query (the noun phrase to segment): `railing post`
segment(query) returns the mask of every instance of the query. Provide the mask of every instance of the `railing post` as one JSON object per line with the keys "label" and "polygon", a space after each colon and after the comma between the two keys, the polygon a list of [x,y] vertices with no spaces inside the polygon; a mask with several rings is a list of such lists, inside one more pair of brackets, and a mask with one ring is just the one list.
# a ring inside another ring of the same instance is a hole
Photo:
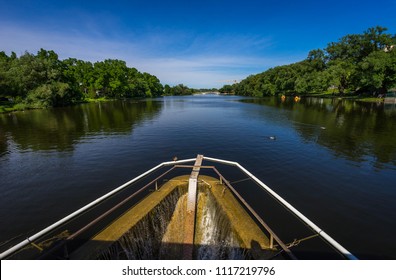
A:
{"label": "railing post", "polygon": [[187,260],[191,260],[193,256],[193,251],[195,228],[195,220],[197,196],[197,182],[200,169],[202,163],[203,155],[198,155],[195,162],[194,166],[189,179],[187,198],[187,211],[185,221],[184,229],[183,252],[183,259]]}

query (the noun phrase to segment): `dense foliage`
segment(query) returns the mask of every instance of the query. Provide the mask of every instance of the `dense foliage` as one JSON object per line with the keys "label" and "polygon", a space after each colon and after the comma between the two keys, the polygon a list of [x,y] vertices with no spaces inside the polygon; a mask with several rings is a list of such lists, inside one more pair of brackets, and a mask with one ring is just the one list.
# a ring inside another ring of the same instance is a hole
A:
{"label": "dense foliage", "polygon": [[278,94],[294,94],[335,93],[343,94],[351,92],[366,93],[378,95],[386,93],[391,88],[396,87],[396,35],[385,33],[387,28],[377,26],[369,29],[362,34],[346,35],[337,42],[332,42],[324,49],[311,50],[306,59],[293,64],[275,67],[256,75],[252,75],[243,80],[238,84],[224,86],[220,91],[224,92],[233,92],[238,95],[255,96],[266,96]]}
{"label": "dense foliage", "polygon": [[164,94],[167,95],[174,95],[178,96],[183,95],[190,95],[197,91],[194,90],[194,89],[189,88],[189,87],[182,84],[179,84],[171,88],[169,85],[165,85],[164,88]]}
{"label": "dense foliage", "polygon": [[55,52],[42,49],[35,55],[27,52],[18,57],[13,52],[9,57],[4,52],[0,52],[0,99],[11,98],[17,103],[22,103],[29,107],[42,107],[61,106],[78,102],[87,98],[96,98],[100,97],[111,98],[146,97],[155,97],[163,94],[163,87],[158,78],[148,73],[140,73],[137,69],[128,67],[124,61],[111,59],[99,62],[93,63],[71,58],[64,60],[60,60]]}
{"label": "dense foliage", "polygon": [[202,88],[200,89],[190,88],[187,86],[182,84],[178,84],[178,85],[172,87],[168,85],[165,85],[164,88],[164,95],[171,95],[175,96],[188,95],[199,93],[208,92],[215,92],[219,91],[215,88],[209,89]]}
{"label": "dense foliage", "polygon": [[[151,97],[163,95],[188,95],[199,91],[180,84],[172,87],[168,85],[162,86],[158,78],[148,73],[141,73],[135,68],[129,68],[123,60],[110,59],[93,63],[72,58],[60,60],[55,52],[41,49],[36,55],[26,52],[18,58],[14,52],[9,56],[4,52],[0,52],[0,101],[10,99],[27,107],[42,107],[61,106],[75,103],[90,98],[103,97],[108,98]],[[337,42],[329,43],[325,49],[319,49],[310,51],[306,59],[296,63],[272,68],[262,73],[250,76],[235,85],[226,85],[219,91],[248,96],[265,96],[279,94],[347,93],[352,92],[375,94],[384,94],[390,89],[396,87],[396,35],[386,33],[386,28],[377,26],[369,29],[362,34],[346,35]]]}

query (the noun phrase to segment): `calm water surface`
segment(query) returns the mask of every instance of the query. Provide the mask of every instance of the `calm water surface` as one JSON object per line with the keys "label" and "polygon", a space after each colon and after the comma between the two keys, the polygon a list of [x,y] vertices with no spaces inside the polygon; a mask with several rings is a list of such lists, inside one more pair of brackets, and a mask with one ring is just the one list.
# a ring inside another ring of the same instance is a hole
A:
{"label": "calm water surface", "polygon": [[396,129],[396,109],[394,105],[368,104],[344,100],[316,99],[302,99],[298,104],[289,99],[282,103],[279,99],[246,99],[239,97],[208,95],[183,97],[167,97],[154,100],[126,101],[87,104],[66,108],[20,112],[0,115],[0,244],[16,236],[28,236],[47,226],[103,194],[163,161],[171,160],[174,155],[181,159],[195,157],[198,153],[239,162],[282,196],[358,257],[363,258],[396,259]]}

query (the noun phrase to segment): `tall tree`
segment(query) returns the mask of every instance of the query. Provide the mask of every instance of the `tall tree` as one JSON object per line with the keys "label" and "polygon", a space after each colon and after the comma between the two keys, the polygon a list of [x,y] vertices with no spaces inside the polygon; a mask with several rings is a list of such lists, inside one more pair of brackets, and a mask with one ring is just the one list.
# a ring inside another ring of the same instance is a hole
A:
{"label": "tall tree", "polygon": [[310,51],[306,59],[302,61],[288,65],[275,67],[256,75],[252,75],[241,81],[235,88],[236,94],[242,95],[259,96],[279,94],[288,94],[321,93],[335,87],[342,94],[349,92],[359,91],[384,92],[394,86],[394,70],[395,66],[394,55],[394,50],[396,43],[396,35],[387,33],[385,27],[376,26],[368,29],[361,34],[349,34],[343,37],[336,42],[332,42],[323,50],[318,49]]}
{"label": "tall tree", "polygon": [[396,87],[396,49],[391,50],[386,52],[381,50],[370,53],[359,65],[360,69],[360,83],[362,88],[367,90],[373,93],[382,94],[386,93],[390,88]]}

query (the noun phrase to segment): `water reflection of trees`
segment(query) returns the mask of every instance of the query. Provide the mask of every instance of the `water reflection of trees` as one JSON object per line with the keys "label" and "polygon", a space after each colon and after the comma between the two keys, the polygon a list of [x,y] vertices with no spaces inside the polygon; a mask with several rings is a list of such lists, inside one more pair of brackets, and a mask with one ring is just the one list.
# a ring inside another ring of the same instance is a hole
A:
{"label": "water reflection of trees", "polygon": [[269,106],[284,109],[290,111],[288,116],[293,127],[306,141],[313,141],[332,150],[338,156],[343,156],[358,162],[366,160],[368,157],[372,157],[375,165],[379,165],[383,163],[391,163],[396,165],[396,106],[379,103],[368,103],[342,99],[305,98],[297,103],[290,99],[283,102],[278,98],[269,98],[267,99],[257,99],[243,100],[246,102]]}
{"label": "water reflection of trees", "polygon": [[145,120],[154,118],[159,112],[161,108],[161,102],[153,100],[143,100],[141,101],[121,101],[85,104],[64,108],[59,108],[44,110],[37,110],[0,115],[0,156],[6,153],[9,148],[8,141],[11,140],[22,150],[46,150],[69,151],[74,149],[75,144],[87,137],[95,137],[99,135],[115,135],[130,134],[136,124],[140,123]]}

